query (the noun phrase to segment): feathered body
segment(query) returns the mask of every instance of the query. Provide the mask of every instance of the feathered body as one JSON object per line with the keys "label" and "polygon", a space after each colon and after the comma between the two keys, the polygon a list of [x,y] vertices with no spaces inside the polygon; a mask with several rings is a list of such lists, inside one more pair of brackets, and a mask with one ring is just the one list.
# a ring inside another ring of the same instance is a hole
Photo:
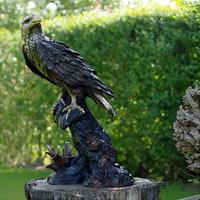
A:
{"label": "feathered body", "polygon": [[113,96],[112,90],[101,81],[97,76],[95,70],[90,67],[80,55],[80,54],[73,50],[63,43],[52,40],[47,37],[42,33],[41,23],[41,19],[38,15],[34,14],[25,18],[22,24],[22,29],[23,51],[24,57],[27,65],[31,71],[43,78],[67,91],[69,95],[73,98],[74,97],[76,101],[80,98],[91,97],[94,101],[105,109],[111,114],[114,115],[114,112],[111,106],[104,96],[104,94],[111,96]]}

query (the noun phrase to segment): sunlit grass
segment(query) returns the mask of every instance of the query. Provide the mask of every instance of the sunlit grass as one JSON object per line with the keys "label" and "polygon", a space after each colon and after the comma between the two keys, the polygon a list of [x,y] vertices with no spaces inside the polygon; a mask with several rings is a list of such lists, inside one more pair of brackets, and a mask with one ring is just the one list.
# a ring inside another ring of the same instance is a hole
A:
{"label": "sunlit grass", "polygon": [[174,183],[165,187],[161,187],[160,195],[161,199],[162,200],[178,200],[178,199],[186,197],[195,195],[200,194],[200,191],[196,190],[198,189],[192,189],[187,187],[180,183]]}
{"label": "sunlit grass", "polygon": [[25,169],[14,169],[8,168],[10,169],[0,169],[0,199],[3,200],[25,200],[24,191],[24,184],[28,181],[32,179],[34,179],[42,177],[46,177],[50,172],[49,170],[45,170]]}

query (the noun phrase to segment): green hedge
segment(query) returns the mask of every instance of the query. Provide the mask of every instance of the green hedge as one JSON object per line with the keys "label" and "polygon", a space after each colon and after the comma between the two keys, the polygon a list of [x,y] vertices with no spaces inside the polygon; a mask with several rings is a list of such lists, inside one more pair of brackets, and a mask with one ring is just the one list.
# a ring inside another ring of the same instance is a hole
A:
{"label": "green hedge", "polygon": [[[173,178],[179,173],[172,163],[184,169],[184,159],[176,150],[172,135],[172,124],[175,119],[176,113],[185,89],[199,79],[200,75],[197,43],[199,43],[198,20],[193,19],[189,12],[184,12],[180,10],[160,7],[154,10],[147,8],[129,9],[112,13],[100,13],[90,12],[68,18],[59,17],[45,22],[45,33],[57,40],[62,41],[81,53],[88,63],[96,69],[98,76],[112,88],[115,94],[115,98],[111,100],[118,116],[112,120],[91,101],[88,102],[96,117],[112,137],[114,147],[118,150],[118,161],[134,173],[141,176],[145,176]],[[33,75],[25,68],[21,53],[19,41],[19,32],[17,31],[12,35],[6,30],[1,30],[0,37],[5,40],[1,60],[2,66],[0,70],[3,79],[0,84],[1,90],[0,106],[2,111],[0,115],[1,130],[0,149],[7,152],[2,159],[16,163],[25,162],[34,162],[44,157],[45,145],[50,143],[60,148],[64,143],[67,136],[60,131],[54,123],[50,112],[50,108],[58,93],[58,89]]]}

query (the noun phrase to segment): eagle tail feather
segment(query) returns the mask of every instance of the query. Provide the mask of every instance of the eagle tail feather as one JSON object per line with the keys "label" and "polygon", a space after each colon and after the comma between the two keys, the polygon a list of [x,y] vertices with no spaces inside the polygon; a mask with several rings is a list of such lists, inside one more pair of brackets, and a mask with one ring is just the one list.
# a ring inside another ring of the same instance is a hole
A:
{"label": "eagle tail feather", "polygon": [[90,95],[95,102],[101,107],[105,110],[113,117],[115,117],[115,112],[111,105],[103,95],[95,91],[90,91]]}

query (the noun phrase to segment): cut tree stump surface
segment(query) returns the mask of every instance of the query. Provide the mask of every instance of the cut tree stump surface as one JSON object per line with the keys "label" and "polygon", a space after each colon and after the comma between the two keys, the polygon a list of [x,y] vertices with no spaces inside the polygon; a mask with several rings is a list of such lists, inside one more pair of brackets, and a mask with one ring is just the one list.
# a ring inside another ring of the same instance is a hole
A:
{"label": "cut tree stump surface", "polygon": [[182,200],[200,200],[200,195],[196,195],[194,196],[193,196],[185,198],[179,199]]}
{"label": "cut tree stump surface", "polygon": [[133,186],[122,187],[116,188],[93,188],[85,187],[81,185],[51,185],[47,183],[46,179],[40,179],[31,181],[25,184],[25,193],[27,200],[159,200],[159,183],[151,181],[147,179],[135,178],[135,182]]}

